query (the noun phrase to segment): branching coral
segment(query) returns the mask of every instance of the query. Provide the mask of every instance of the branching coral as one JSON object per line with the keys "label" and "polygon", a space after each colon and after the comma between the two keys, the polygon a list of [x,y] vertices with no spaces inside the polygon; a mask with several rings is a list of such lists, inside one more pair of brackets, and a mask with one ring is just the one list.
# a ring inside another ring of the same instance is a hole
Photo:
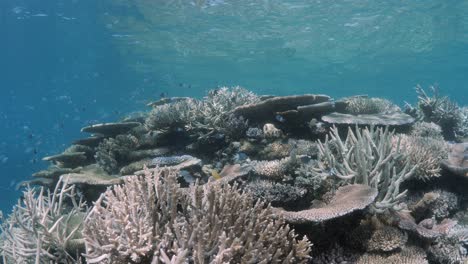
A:
{"label": "branching coral", "polygon": [[415,88],[418,95],[418,108],[414,110],[419,117],[424,121],[429,122],[433,122],[441,126],[445,137],[449,139],[453,139],[455,137],[457,128],[459,127],[461,120],[461,111],[458,105],[445,96],[440,96],[438,88],[434,86],[430,87],[433,96],[429,96],[422,87],[418,85]]}
{"label": "branching coral", "polygon": [[399,205],[405,193],[399,190],[400,184],[414,174],[417,166],[411,168],[407,158],[400,153],[399,148],[393,148],[392,143],[394,133],[387,129],[377,128],[367,128],[363,129],[357,128],[355,132],[349,128],[346,140],[342,140],[336,127],[334,127],[324,143],[319,142],[319,162],[315,172],[327,176],[335,176],[347,181],[351,181],[355,183],[367,185],[379,190],[379,194],[372,208],[377,212],[382,212],[388,209],[400,210]]}
{"label": "branching coral", "polygon": [[436,139],[404,135],[400,135],[394,139],[394,148],[400,148],[401,153],[408,158],[408,160],[411,166],[418,166],[413,176],[415,178],[423,180],[428,180],[432,178],[440,176],[441,169],[440,165],[443,160],[447,159],[449,147],[445,141]]}
{"label": "branching coral", "polygon": [[145,122],[145,126],[150,130],[163,130],[181,128],[185,128],[190,129],[194,123],[202,121],[202,114],[203,103],[195,99],[186,99],[188,100],[177,101],[175,102],[157,106],[150,112]]}
{"label": "branching coral", "polygon": [[36,190],[29,188],[24,192],[24,198],[14,209],[12,213],[2,226],[2,233],[0,237],[3,257],[5,263],[78,263],[79,257],[84,244],[80,234],[82,227],[83,220],[86,215],[86,208],[82,201],[77,199],[74,186],[68,186],[66,181],[60,180],[53,192],[47,191],[42,187],[38,193]]}
{"label": "branching coral", "polygon": [[437,263],[458,264],[467,263],[468,259],[468,254],[467,250],[468,242],[468,230],[465,228],[456,228],[446,236],[441,237],[435,240],[428,249],[428,253],[429,259]]}
{"label": "branching coral", "polygon": [[348,113],[355,115],[362,114],[368,114],[387,113],[391,113],[400,111],[399,107],[395,105],[391,102],[385,99],[378,98],[358,97],[353,97],[344,101],[347,103],[345,111]]}
{"label": "branching coral", "polygon": [[432,122],[418,122],[412,126],[411,135],[414,136],[419,137],[430,138],[438,140],[444,140],[441,127],[438,125]]}
{"label": "branching coral", "polygon": [[151,130],[163,130],[179,128],[196,131],[202,135],[214,130],[231,137],[236,138],[243,136],[248,127],[247,120],[242,117],[233,116],[232,112],[236,107],[247,104],[257,102],[260,100],[255,94],[239,87],[235,87],[231,89],[224,87],[219,89],[210,91],[206,97],[202,100],[188,99],[171,103],[156,106],[148,116],[145,123],[146,127]]}
{"label": "branching coral", "polygon": [[86,220],[84,232],[87,252],[86,256],[88,263],[147,263],[181,263],[187,261],[191,263],[254,263],[258,262],[275,263],[303,263],[307,262],[310,245],[306,238],[296,242],[296,235],[280,220],[273,220],[271,208],[259,202],[255,203],[251,197],[238,192],[237,188],[224,185],[212,184],[201,186],[194,186],[188,190],[180,188],[177,183],[175,171],[161,169],[147,174],[143,177],[130,177],[125,180],[125,184],[105,192],[97,202]]}
{"label": "branching coral", "polygon": [[119,135],[114,138],[105,139],[104,141],[99,144],[96,150],[95,158],[100,167],[110,174],[117,173],[118,169],[119,162],[125,161],[132,150],[135,150],[138,146],[138,139],[134,136],[129,134],[127,135]]}
{"label": "branching coral", "polygon": [[457,139],[461,139],[466,138],[468,137],[468,107],[462,107],[460,110],[460,119],[457,127],[455,132]]}

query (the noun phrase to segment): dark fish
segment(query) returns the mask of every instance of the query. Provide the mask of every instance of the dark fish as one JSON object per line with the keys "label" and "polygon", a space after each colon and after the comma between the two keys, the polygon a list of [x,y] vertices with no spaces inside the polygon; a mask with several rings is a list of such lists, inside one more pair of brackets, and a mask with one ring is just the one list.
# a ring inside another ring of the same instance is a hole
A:
{"label": "dark fish", "polygon": [[165,92],[161,92],[159,96],[161,97],[159,98],[166,98],[167,97],[167,93]]}
{"label": "dark fish", "polygon": [[31,132],[29,135],[28,133],[28,138],[31,139],[33,139],[34,136]]}

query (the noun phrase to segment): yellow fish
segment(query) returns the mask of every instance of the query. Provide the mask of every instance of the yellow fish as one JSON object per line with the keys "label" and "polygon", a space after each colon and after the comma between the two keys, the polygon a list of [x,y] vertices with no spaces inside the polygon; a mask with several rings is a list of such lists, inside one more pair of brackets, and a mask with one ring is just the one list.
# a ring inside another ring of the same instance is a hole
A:
{"label": "yellow fish", "polygon": [[211,170],[211,174],[214,179],[217,180],[221,179],[222,178],[220,174],[215,170]]}

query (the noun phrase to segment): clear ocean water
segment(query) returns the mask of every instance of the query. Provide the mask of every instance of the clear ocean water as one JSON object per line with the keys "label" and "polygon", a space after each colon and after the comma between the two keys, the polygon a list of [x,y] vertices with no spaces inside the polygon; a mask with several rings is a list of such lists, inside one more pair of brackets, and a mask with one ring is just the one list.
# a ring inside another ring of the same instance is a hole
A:
{"label": "clear ocean water", "polygon": [[400,104],[406,101],[413,102],[417,99],[413,88],[417,83],[425,87],[438,83],[442,92],[463,105],[468,103],[468,0],[389,1],[359,0],[328,1],[322,0],[131,0],[0,0],[0,210],[9,213],[19,194],[14,188],[17,183],[30,177],[31,173],[47,166],[42,157],[61,152],[72,140],[80,137],[80,128],[88,124],[115,120],[130,112],[146,110],[145,103],[162,95],[201,97],[207,90],[222,86],[240,85],[260,94],[326,93],[334,97],[361,94],[388,98]]}

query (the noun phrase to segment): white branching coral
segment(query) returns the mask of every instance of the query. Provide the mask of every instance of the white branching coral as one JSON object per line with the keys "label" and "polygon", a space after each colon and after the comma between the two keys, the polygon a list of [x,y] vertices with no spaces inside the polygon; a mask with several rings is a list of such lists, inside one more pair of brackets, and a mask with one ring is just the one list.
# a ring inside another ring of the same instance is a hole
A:
{"label": "white branching coral", "polygon": [[461,109],[456,103],[451,101],[447,96],[440,96],[438,87],[434,86],[429,87],[433,95],[429,95],[419,84],[415,88],[418,95],[418,104],[416,110],[407,104],[408,111],[417,116],[421,120],[427,122],[433,122],[439,125],[442,129],[445,139],[453,139],[458,135],[456,135],[463,118]]}
{"label": "white branching coral", "polygon": [[400,184],[414,174],[417,166],[410,167],[410,163],[407,158],[401,154],[399,148],[393,148],[392,143],[394,133],[390,132],[388,128],[356,128],[355,132],[349,127],[346,140],[342,140],[336,127],[334,127],[324,143],[319,142],[319,161],[316,168],[314,169],[316,173],[339,177],[340,179],[354,183],[367,185],[378,190],[379,194],[375,202],[372,207],[376,212],[382,212],[388,209],[394,209],[398,211],[400,202],[406,192],[400,192]]}
{"label": "white branching coral", "polygon": [[210,91],[206,97],[202,100],[188,99],[156,106],[148,116],[145,123],[146,127],[151,130],[161,130],[178,128],[182,128],[188,130],[194,130],[202,134],[205,134],[211,131],[217,131],[234,138],[243,136],[248,128],[247,120],[242,117],[233,116],[232,112],[236,107],[257,102],[261,99],[253,93],[240,87],[231,88],[223,87],[218,89]]}
{"label": "white branching coral", "polygon": [[394,148],[400,148],[400,150],[408,159],[411,166],[418,166],[413,176],[415,178],[423,180],[428,180],[441,175],[441,166],[442,161],[448,158],[449,145],[445,141],[431,138],[427,138],[415,136],[399,135],[394,138]]}
{"label": "white branching coral", "polygon": [[186,99],[188,100],[177,101],[173,103],[170,103],[156,106],[149,114],[145,122],[146,127],[151,130],[161,130],[177,128],[191,128],[193,124],[202,120],[202,115],[201,115],[203,106],[202,102],[195,99]]}
{"label": "white branching coral", "polygon": [[1,227],[0,245],[2,247],[0,251],[2,255],[4,263],[78,263],[81,254],[84,249],[84,242],[81,236],[82,224],[86,215],[86,208],[84,203],[77,198],[74,186],[68,186],[66,182],[61,179],[57,184],[53,192],[41,188],[39,191],[29,188],[23,193],[24,197],[13,210],[12,214],[6,220]]}
{"label": "white branching coral", "polygon": [[391,113],[401,111],[400,108],[388,100],[380,98],[356,97],[352,97],[344,101],[347,103],[345,111],[349,113],[354,115],[363,114]]}
{"label": "white branching coral", "polygon": [[125,184],[106,191],[96,203],[85,223],[84,235],[86,243],[86,256],[88,263],[251,263],[303,263],[307,262],[310,245],[306,238],[297,242],[295,233],[281,220],[273,219],[272,209],[261,202],[254,203],[253,199],[245,194],[241,194],[235,186],[211,184],[183,189],[178,186],[176,172],[166,169],[161,169],[146,173],[143,177],[132,176],[125,179]]}

